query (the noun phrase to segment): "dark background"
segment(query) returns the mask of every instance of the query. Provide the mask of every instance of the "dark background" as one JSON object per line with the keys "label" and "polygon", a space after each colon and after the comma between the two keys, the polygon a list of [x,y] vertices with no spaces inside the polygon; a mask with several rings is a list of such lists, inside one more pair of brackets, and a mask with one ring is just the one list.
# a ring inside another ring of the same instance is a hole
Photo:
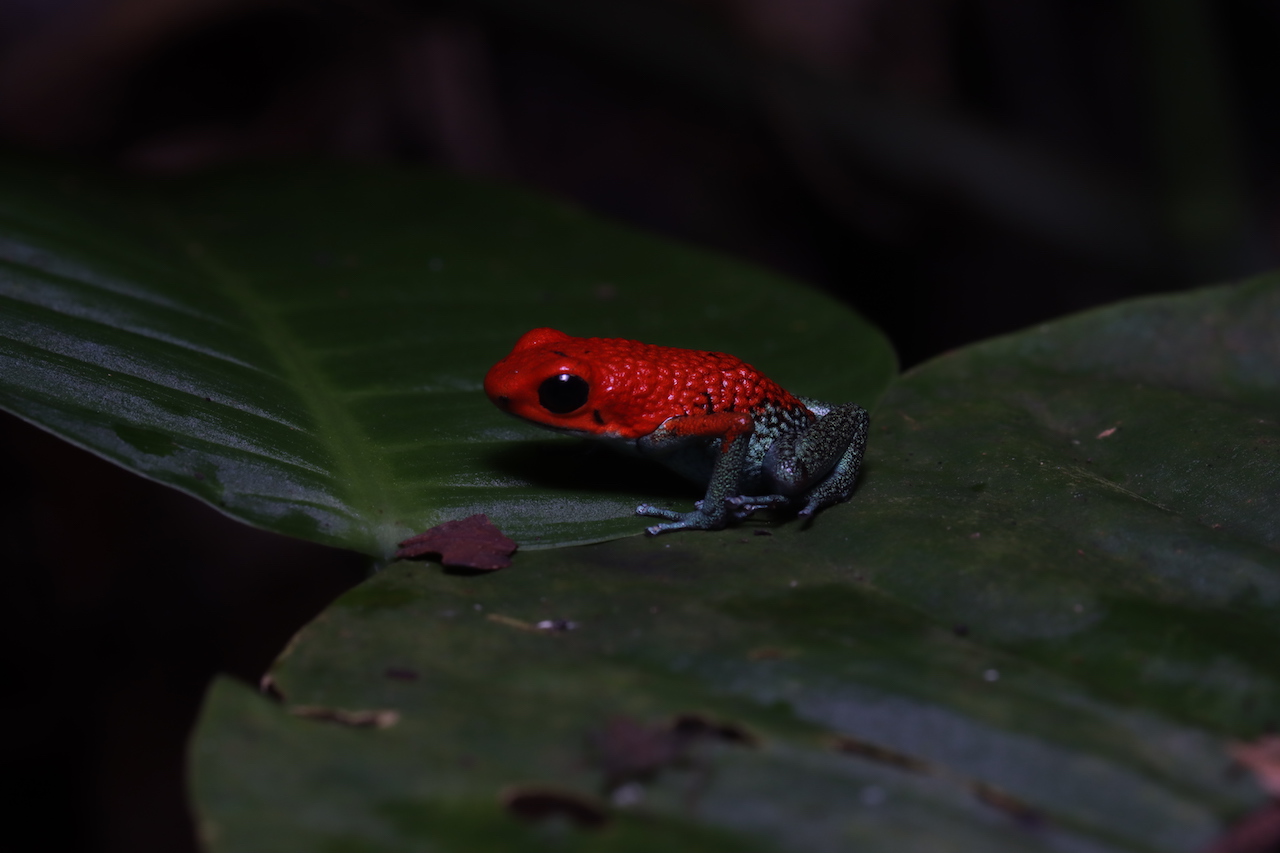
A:
{"label": "dark background", "polygon": [[[251,0],[0,0],[0,145],[156,176],[176,176],[230,162],[302,156],[413,163],[531,186],[636,226],[777,268],[847,301],[887,332],[906,367],[960,345],[1116,299],[1227,280],[1273,267],[1280,244],[1279,2],[1256,0],[480,0],[457,3]],[[362,573],[360,558],[254,531],[4,415],[0,417],[0,544],[5,576],[0,815],[22,849],[190,850],[196,841],[182,786],[184,740],[209,677],[220,670],[254,680],[292,631]]]}

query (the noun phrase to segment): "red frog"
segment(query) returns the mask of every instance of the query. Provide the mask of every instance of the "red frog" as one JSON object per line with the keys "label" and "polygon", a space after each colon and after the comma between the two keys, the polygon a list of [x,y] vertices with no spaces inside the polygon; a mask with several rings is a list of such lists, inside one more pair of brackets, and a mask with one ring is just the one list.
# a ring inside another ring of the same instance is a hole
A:
{"label": "red frog", "polygon": [[763,508],[795,506],[803,519],[851,495],[865,449],[869,420],[867,412],[857,404],[832,405],[793,395],[738,358],[722,353],[666,347],[613,338],[577,338],[547,327],[524,333],[507,356],[488,370],[484,384],[486,394],[501,410],[544,427],[583,437],[599,439],[656,460],[697,482],[709,484],[705,495],[692,512],[679,512],[642,503],[636,513],[665,520],[646,529],[651,534],[688,529],[718,530]]}

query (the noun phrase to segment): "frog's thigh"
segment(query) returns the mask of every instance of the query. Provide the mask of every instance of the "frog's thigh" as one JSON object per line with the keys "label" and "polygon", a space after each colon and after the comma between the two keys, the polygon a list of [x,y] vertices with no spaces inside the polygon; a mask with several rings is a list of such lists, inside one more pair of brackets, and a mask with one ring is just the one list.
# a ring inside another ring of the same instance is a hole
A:
{"label": "frog's thigh", "polygon": [[772,478],[780,495],[796,496],[808,492],[834,472],[832,487],[833,495],[850,491],[863,455],[869,419],[866,411],[855,403],[831,407],[817,420],[791,437],[777,440],[767,453],[764,463],[766,471]]}

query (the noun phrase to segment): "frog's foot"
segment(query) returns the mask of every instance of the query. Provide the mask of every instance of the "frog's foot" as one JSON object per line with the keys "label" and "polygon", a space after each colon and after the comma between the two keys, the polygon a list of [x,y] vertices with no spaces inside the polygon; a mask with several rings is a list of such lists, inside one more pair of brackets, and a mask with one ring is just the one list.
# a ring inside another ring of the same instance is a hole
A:
{"label": "frog's foot", "polygon": [[774,495],[752,496],[743,495],[727,498],[726,503],[737,520],[745,519],[757,511],[786,505],[791,502],[792,498],[779,494]]}
{"label": "frog's foot", "polygon": [[724,516],[717,518],[702,511],[702,502],[699,502],[695,511],[684,513],[648,504],[641,504],[636,509],[636,515],[667,519],[667,522],[648,527],[647,532],[651,535],[680,530],[714,530],[724,528],[727,520]]}
{"label": "frog's foot", "polygon": [[798,511],[797,515],[806,525],[812,521],[814,517],[819,511],[842,501],[845,497],[837,496],[825,496],[819,495],[810,497],[802,508]]}

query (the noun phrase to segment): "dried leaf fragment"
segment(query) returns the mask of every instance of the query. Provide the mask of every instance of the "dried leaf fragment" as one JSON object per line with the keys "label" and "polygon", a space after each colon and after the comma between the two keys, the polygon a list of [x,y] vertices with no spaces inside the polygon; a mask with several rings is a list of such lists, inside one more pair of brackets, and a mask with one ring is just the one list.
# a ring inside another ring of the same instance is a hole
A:
{"label": "dried leaf fragment", "polygon": [[539,629],[533,624],[523,620],[501,614],[491,613],[485,617],[488,621],[524,631],[540,633]]}
{"label": "dried leaf fragment", "polygon": [[285,696],[276,683],[272,674],[267,673],[260,678],[258,687],[260,693],[275,702],[282,703],[285,701]]}
{"label": "dried leaf fragment", "polygon": [[476,514],[463,519],[445,522],[399,543],[396,559],[405,559],[430,554],[437,554],[444,566],[485,570],[497,570],[511,565],[511,554],[517,549],[517,543],[507,537],[483,514]]}
{"label": "dried leaf fragment", "polygon": [[298,717],[352,727],[385,729],[394,725],[400,720],[400,713],[395,710],[386,709],[354,710],[316,706],[297,706],[290,709],[291,714]]}

